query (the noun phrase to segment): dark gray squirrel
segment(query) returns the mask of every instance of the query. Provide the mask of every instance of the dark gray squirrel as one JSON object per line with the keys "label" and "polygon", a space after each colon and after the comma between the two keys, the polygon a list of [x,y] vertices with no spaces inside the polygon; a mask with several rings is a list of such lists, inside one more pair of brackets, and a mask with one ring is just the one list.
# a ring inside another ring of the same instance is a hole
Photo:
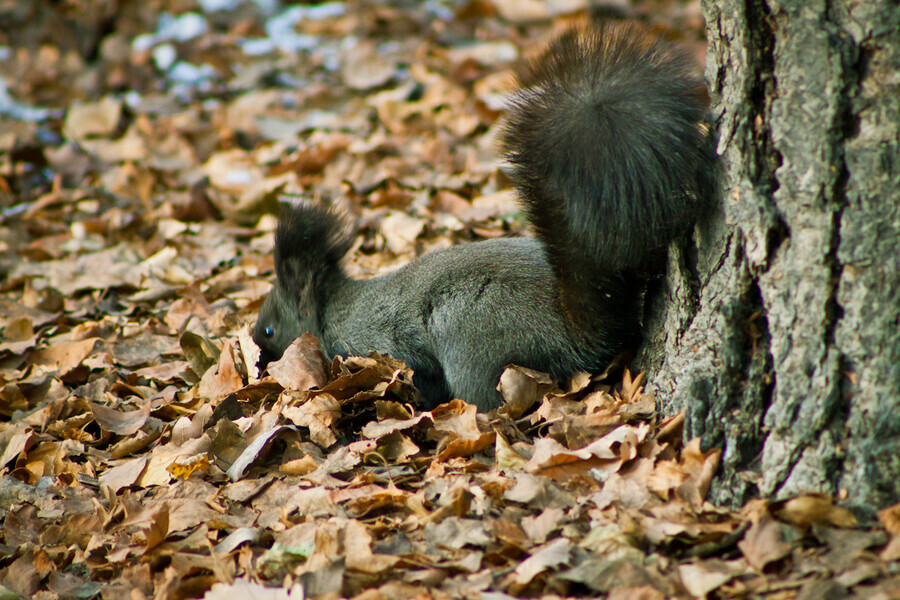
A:
{"label": "dark gray squirrel", "polygon": [[517,91],[513,93],[500,137],[501,149],[534,237],[513,237],[474,242],[427,253],[395,272],[367,280],[351,279],[341,265],[353,239],[333,210],[308,203],[283,205],[275,237],[276,284],[262,306],[252,337],[261,349],[260,366],[279,358],[294,339],[307,331],[316,336],[327,355],[368,355],[372,350],[404,360],[414,371],[414,381],[429,408],[455,397],[489,410],[502,404],[497,385],[503,369],[512,363],[545,372],[562,381],[576,371],[599,372],[623,350],[639,345],[643,293],[648,277],[661,272],[666,246],[689,229],[700,207],[704,183],[712,166],[704,132],[705,90],[690,57],[676,46],[655,37],[637,23],[598,24],[572,29],[553,39],[541,53],[516,67]]}

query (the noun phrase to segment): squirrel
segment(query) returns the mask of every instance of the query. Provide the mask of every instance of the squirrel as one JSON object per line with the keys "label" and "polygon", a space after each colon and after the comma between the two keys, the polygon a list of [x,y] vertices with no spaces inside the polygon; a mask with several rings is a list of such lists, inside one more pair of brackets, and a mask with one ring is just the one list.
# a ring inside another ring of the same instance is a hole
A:
{"label": "squirrel", "polygon": [[458,397],[486,412],[502,403],[497,387],[503,369],[512,363],[545,372],[562,381],[576,371],[599,372],[624,350],[639,345],[643,293],[649,278],[662,272],[665,248],[693,225],[711,160],[705,146],[706,91],[690,57],[674,44],[660,40],[636,23],[594,24],[566,31],[514,70],[517,82],[499,137],[510,178],[535,236],[480,241],[429,252],[389,275],[355,281],[343,271],[342,260],[353,244],[341,218],[331,209],[306,203],[283,205],[275,236],[276,283],[261,308],[252,336],[261,350],[260,367],[280,357],[288,345],[305,331],[315,335],[328,355],[383,353],[405,361],[414,371],[413,380],[429,408]]}

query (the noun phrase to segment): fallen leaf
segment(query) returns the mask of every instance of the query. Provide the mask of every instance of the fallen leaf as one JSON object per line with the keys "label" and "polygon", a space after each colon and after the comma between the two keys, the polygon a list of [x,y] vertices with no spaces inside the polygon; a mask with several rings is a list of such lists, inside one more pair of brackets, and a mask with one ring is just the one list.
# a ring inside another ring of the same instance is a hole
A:
{"label": "fallen leaf", "polygon": [[900,503],[898,503],[878,511],[878,518],[889,534],[896,536],[900,535]]}
{"label": "fallen leaf", "polygon": [[208,458],[205,454],[190,456],[179,456],[166,468],[175,478],[184,479],[188,479],[194,474],[198,472],[207,470],[210,465]]}
{"label": "fallen leaf", "polygon": [[121,489],[135,484],[138,480],[143,472],[148,462],[146,458],[142,457],[138,457],[106,470],[99,478],[99,483],[103,486],[107,487],[115,494]]}
{"label": "fallen leaf", "polygon": [[214,400],[219,400],[241,389],[244,384],[236,363],[236,358],[234,352],[234,343],[229,341],[219,355],[217,364],[209,367],[202,377],[198,387],[198,394],[202,397]]}
{"label": "fallen leaf", "polygon": [[414,242],[423,230],[425,225],[422,219],[412,217],[403,212],[394,212],[382,221],[381,227],[381,231],[384,236],[389,250],[396,254],[400,254],[410,251]]}
{"label": "fallen leaf", "polygon": [[498,467],[502,469],[510,470],[523,469],[528,462],[528,460],[513,449],[502,435],[497,434],[495,440],[495,453]]}
{"label": "fallen leaf", "polygon": [[719,465],[719,461],[722,451],[717,447],[704,454],[700,449],[700,438],[695,438],[687,444],[682,453],[682,469],[686,476],[685,480],[677,489],[678,496],[695,506],[700,506],[705,499],[713,478]]}
{"label": "fallen leaf", "polygon": [[232,481],[236,481],[242,478],[246,471],[252,463],[258,459],[263,451],[273,440],[289,431],[296,431],[296,428],[292,426],[277,426],[257,435],[246,447],[240,455],[228,469],[227,474]]}
{"label": "fallen leaf", "polygon": [[231,583],[217,582],[202,596],[203,600],[239,600],[243,599],[262,600],[306,600],[302,585],[298,583],[288,588],[272,588],[240,578]]}
{"label": "fallen leaf", "polygon": [[746,533],[743,540],[739,541],[738,546],[750,565],[761,572],[766,566],[787,556],[792,551],[794,542],[799,539],[800,535],[795,528],[768,517],[764,517],[758,522],[754,523]]}
{"label": "fallen leaf", "polygon": [[83,361],[93,353],[98,344],[103,342],[98,338],[89,338],[81,340],[57,343],[49,347],[40,349],[32,353],[29,358],[34,364],[47,366],[56,370],[60,377],[67,375],[81,365]]}
{"label": "fallen leaf", "polygon": [[348,50],[343,64],[342,75],[344,81],[349,87],[360,90],[370,89],[387,83],[393,76],[396,70],[396,65],[379,54],[375,46],[367,42],[362,42]]}
{"label": "fallen leaf", "polygon": [[570,559],[571,543],[565,538],[558,538],[533,551],[531,555],[517,566],[513,574],[516,584],[521,585],[527,584],[544,571],[568,564]]}
{"label": "fallen leaf", "polygon": [[342,413],[340,405],[334,397],[328,394],[319,394],[308,399],[298,406],[288,406],[282,409],[282,414],[296,425],[310,428],[310,439],[323,448],[328,448],[336,443],[337,439],[332,428],[341,417]]}
{"label": "fallen leaf", "polygon": [[300,391],[323,387],[327,381],[326,371],[328,364],[319,347],[319,341],[309,333],[305,333],[290,344],[280,359],[269,364],[267,370],[283,388]]}
{"label": "fallen leaf", "polygon": [[516,366],[511,366],[506,368],[501,375],[498,387],[510,416],[514,419],[518,418],[543,398],[544,394],[554,388],[555,384],[549,376],[540,372]]}
{"label": "fallen leaf", "polygon": [[107,135],[113,132],[117,126],[120,119],[122,105],[120,101],[108,96],[98,102],[85,104],[77,103],[72,105],[67,112],[65,123],[67,133],[77,140],[81,140],[92,135]]}
{"label": "fallen leaf", "polygon": [[746,570],[741,565],[717,560],[712,560],[701,563],[687,563],[678,566],[678,572],[682,583],[690,594],[696,598],[705,598],[712,592]]}
{"label": "fallen leaf", "polygon": [[4,431],[0,435],[0,442],[6,441],[1,455],[0,453],[0,468],[4,467],[10,462],[17,458],[29,445],[33,441],[34,433],[31,428],[20,426]]}
{"label": "fallen leaf", "polygon": [[781,502],[775,502],[770,507],[772,514],[784,521],[803,527],[807,527],[813,524],[850,528],[857,526],[858,522],[855,516],[848,510],[834,505],[830,496],[814,494],[800,496]]}
{"label": "fallen leaf", "polygon": [[89,404],[94,420],[103,430],[120,435],[127,436],[136,433],[145,423],[150,413],[150,403],[145,403],[140,406],[138,410],[124,412],[108,407],[89,402]]}

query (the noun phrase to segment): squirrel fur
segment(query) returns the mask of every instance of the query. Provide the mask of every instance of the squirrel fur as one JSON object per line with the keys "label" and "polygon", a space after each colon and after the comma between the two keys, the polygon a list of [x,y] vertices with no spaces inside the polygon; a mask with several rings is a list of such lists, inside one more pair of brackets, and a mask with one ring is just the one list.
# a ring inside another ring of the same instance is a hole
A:
{"label": "squirrel fur", "polygon": [[703,184],[711,165],[704,134],[705,91],[688,56],[673,45],[653,37],[639,24],[623,23],[570,29],[516,69],[517,83],[499,140],[512,180],[535,236],[492,239],[430,252],[391,274],[367,280],[351,279],[341,265],[353,241],[333,210],[309,204],[284,204],[275,236],[276,283],[262,307],[252,336],[261,349],[261,365],[280,357],[288,345],[305,331],[317,336],[328,355],[384,353],[403,360],[414,370],[414,381],[430,407],[457,397],[488,411],[502,402],[496,387],[503,369],[511,363],[546,372],[560,380],[577,371],[599,371],[624,350],[639,344],[642,296],[648,278],[661,270],[660,256],[670,242],[689,229],[698,210]]}

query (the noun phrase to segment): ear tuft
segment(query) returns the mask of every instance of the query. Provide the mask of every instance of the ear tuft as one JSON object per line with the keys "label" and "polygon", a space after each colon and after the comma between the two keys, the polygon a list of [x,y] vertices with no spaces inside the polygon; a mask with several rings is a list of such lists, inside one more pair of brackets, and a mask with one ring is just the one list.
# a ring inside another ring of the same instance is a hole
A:
{"label": "ear tuft", "polygon": [[341,261],[352,245],[352,237],[347,233],[344,222],[334,209],[314,205],[307,200],[296,202],[292,197],[291,202],[283,202],[275,239],[275,266],[278,279],[294,297],[298,297],[315,283],[316,279],[341,273]]}

